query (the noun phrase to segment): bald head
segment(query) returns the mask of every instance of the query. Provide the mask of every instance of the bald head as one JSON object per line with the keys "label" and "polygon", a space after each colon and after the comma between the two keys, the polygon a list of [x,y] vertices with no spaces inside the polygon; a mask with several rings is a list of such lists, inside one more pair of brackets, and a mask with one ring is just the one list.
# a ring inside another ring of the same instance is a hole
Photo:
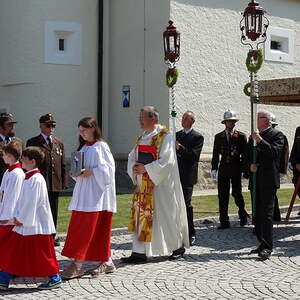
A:
{"label": "bald head", "polygon": [[193,112],[191,111],[187,111],[183,114],[182,119],[182,126],[185,130],[189,130],[193,125],[195,121],[195,116]]}

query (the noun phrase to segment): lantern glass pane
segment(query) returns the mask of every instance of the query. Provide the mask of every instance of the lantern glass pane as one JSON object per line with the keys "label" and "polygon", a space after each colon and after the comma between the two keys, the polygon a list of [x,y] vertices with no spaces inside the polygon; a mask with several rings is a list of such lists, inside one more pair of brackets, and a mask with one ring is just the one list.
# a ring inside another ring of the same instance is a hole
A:
{"label": "lantern glass pane", "polygon": [[170,49],[169,47],[170,52],[174,52],[173,53],[175,52],[175,48],[176,44],[175,45],[175,40],[174,36],[170,36],[169,41],[169,45]]}
{"label": "lantern glass pane", "polygon": [[258,32],[261,33],[262,33],[262,17],[261,13],[258,17]]}
{"label": "lantern glass pane", "polygon": [[246,33],[249,29],[249,25],[248,14],[246,14],[244,18],[245,22],[245,27]]}
{"label": "lantern glass pane", "polygon": [[251,32],[255,32],[256,30],[256,15],[251,15],[251,19],[250,28],[249,28]]}

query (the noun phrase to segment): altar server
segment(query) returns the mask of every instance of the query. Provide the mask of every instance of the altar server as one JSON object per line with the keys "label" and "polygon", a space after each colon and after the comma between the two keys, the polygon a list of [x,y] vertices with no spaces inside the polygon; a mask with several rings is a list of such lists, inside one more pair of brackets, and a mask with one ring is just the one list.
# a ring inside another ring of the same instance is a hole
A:
{"label": "altar server", "polygon": [[70,174],[76,181],[72,199],[70,203],[69,208],[72,212],[66,240],[62,255],[74,259],[62,273],[63,278],[69,279],[82,276],[84,272],[81,264],[85,261],[94,261],[99,262],[99,267],[92,271],[94,275],[114,272],[116,269],[111,259],[111,252],[110,245],[112,222],[112,215],[116,210],[115,171],[115,163],[107,143],[102,139],[100,130],[96,120],[90,117],[86,117],[79,121],[78,125],[80,137],[80,150],[84,155],[84,166],[80,175]]}
{"label": "altar server", "polygon": [[2,251],[6,251],[6,241],[10,236],[12,232],[14,225],[12,221],[14,214],[16,206],[20,193],[23,181],[25,176],[20,164],[19,160],[21,156],[22,150],[22,143],[16,140],[4,145],[2,149],[3,153],[3,158],[4,162],[8,165],[8,169],[5,172],[1,183],[0,190],[0,258],[2,255]]}
{"label": "altar server", "polygon": [[39,289],[51,289],[59,287],[62,281],[59,272],[58,264],[56,259],[53,239],[52,234],[56,233],[48,199],[46,183],[38,168],[44,157],[43,152],[37,147],[28,147],[23,151],[22,158],[22,166],[26,171],[25,178],[17,205],[14,220],[15,225],[11,236],[7,242],[6,251],[0,259],[0,289],[4,290],[8,288],[10,280],[13,275],[28,277],[49,277],[49,281],[38,286]]}

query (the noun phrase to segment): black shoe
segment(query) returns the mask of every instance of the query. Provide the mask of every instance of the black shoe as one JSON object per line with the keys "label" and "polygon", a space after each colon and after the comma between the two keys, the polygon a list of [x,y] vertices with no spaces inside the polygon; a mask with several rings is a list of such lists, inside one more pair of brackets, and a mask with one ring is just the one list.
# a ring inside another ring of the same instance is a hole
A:
{"label": "black shoe", "polygon": [[189,239],[189,242],[190,246],[194,246],[196,241],[196,240],[195,236],[191,236]]}
{"label": "black shoe", "polygon": [[132,264],[136,264],[145,263],[147,262],[147,258],[145,254],[142,254],[133,252],[130,257],[122,257],[121,260],[122,263]]}
{"label": "black shoe", "polygon": [[220,230],[230,228],[230,224],[229,223],[227,224],[222,224],[216,228]]}
{"label": "black shoe", "polygon": [[274,217],[273,220],[275,222],[281,222],[281,217]]}
{"label": "black shoe", "polygon": [[170,255],[168,259],[171,260],[176,260],[183,257],[183,256],[185,252],[185,248],[183,247],[180,248],[175,250],[174,250],[171,256]]}
{"label": "black shoe", "polygon": [[56,247],[60,246],[60,242],[58,238],[57,237],[54,241],[54,246]]}
{"label": "black shoe", "polygon": [[240,219],[240,226],[242,227],[246,225],[247,225],[247,217],[243,217],[241,218]]}
{"label": "black shoe", "polygon": [[297,215],[300,215],[300,211],[299,211]]}
{"label": "black shoe", "polygon": [[250,254],[256,254],[260,253],[262,249],[259,247],[255,249],[252,249],[250,252]]}
{"label": "black shoe", "polygon": [[264,260],[269,259],[270,256],[272,251],[268,249],[265,249],[261,250],[258,254],[258,256],[262,258]]}

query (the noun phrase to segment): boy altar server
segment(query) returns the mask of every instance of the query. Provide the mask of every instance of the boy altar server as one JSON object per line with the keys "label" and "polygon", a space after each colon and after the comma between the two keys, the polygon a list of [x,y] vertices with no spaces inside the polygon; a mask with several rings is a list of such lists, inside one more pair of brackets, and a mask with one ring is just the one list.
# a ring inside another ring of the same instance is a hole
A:
{"label": "boy altar server", "polygon": [[12,232],[14,225],[12,221],[15,211],[16,206],[20,193],[23,181],[25,176],[20,164],[19,160],[21,156],[22,150],[22,143],[18,141],[13,141],[8,144],[3,146],[2,150],[3,152],[3,158],[4,162],[8,165],[8,168],[5,172],[1,183],[0,190],[0,257],[2,257],[2,251],[6,251],[6,242],[10,236]]}
{"label": "boy altar server", "polygon": [[36,147],[28,147],[23,151],[22,158],[22,166],[26,171],[25,178],[17,205],[14,221],[15,226],[10,238],[7,242],[6,247],[7,251],[0,258],[0,289],[4,290],[8,288],[10,280],[13,275],[28,277],[48,277],[51,279],[47,282],[38,286],[39,289],[50,289],[59,287],[62,281],[60,275],[58,274],[59,270],[55,254],[53,238],[52,236],[55,232],[54,225],[49,204],[46,183],[38,168],[44,157],[43,151]]}

